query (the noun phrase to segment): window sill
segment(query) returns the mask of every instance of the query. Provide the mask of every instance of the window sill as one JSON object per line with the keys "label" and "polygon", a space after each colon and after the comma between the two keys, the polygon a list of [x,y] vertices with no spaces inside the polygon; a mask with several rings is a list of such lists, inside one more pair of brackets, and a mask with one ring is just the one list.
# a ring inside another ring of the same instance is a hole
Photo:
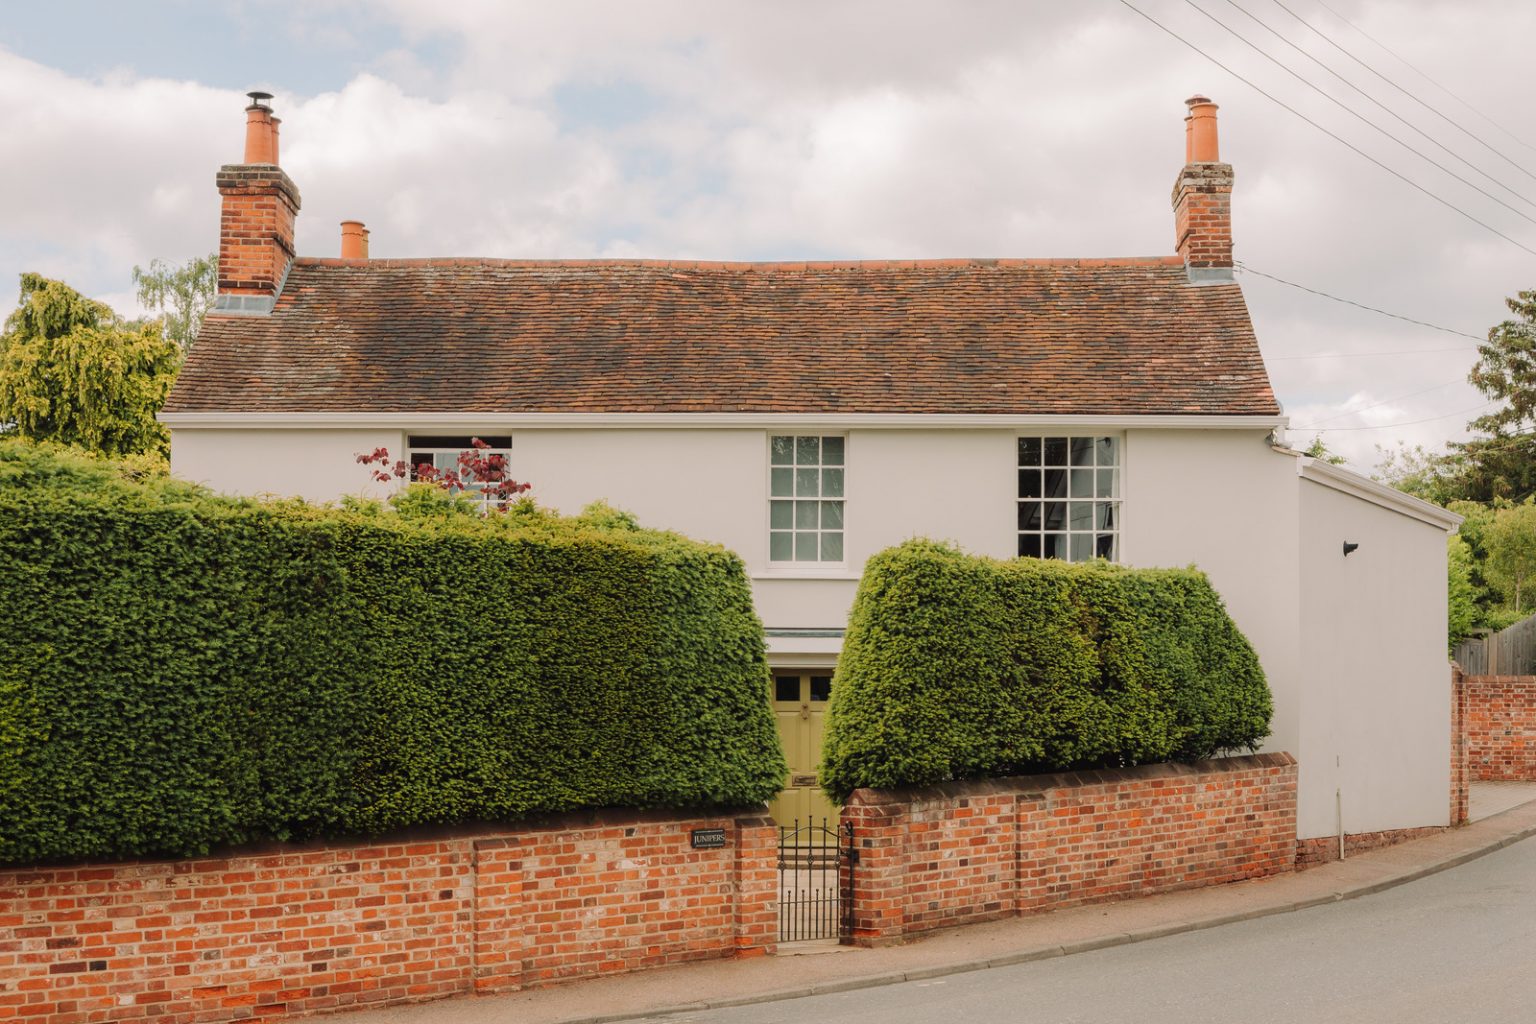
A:
{"label": "window sill", "polygon": [[845,564],[822,567],[806,565],[792,565],[774,566],[764,569],[759,569],[750,573],[751,579],[779,580],[858,580],[861,574]]}

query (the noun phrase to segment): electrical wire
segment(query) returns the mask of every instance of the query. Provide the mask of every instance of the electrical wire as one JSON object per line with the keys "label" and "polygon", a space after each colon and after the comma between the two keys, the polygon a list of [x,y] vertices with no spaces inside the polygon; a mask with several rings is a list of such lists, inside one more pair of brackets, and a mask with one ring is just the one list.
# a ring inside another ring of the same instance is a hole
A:
{"label": "electrical wire", "polygon": [[[1251,274],[1324,298],[1397,320],[1438,331],[1470,339],[1481,344],[1487,339],[1482,337],[1391,312],[1305,286],[1256,269],[1240,261],[1234,261],[1236,268],[1241,272]],[[1453,351],[1453,349],[1431,349],[1426,351]]]}
{"label": "electrical wire", "polygon": [[[1347,113],[1434,167],[1535,226],[1536,219],[1459,174],[1374,122],[1282,62],[1218,18],[1191,0],[1184,0],[1185,4],[1193,9],[1289,75]],[[1517,198],[1525,199],[1516,192]]]}
{"label": "electrical wire", "polygon": [[1320,0],[1316,1],[1324,10],[1397,60],[1441,91],[1452,98],[1517,143],[1536,152],[1536,147],[1518,136],[1506,127],[1448,88],[1379,40]]}
{"label": "electrical wire", "polygon": [[1308,431],[1316,433],[1389,429],[1432,422],[1477,411],[1484,408],[1493,402],[1485,402],[1468,409],[1451,412],[1428,418],[1371,426],[1327,427],[1305,426],[1288,427],[1287,430]]}
{"label": "electrical wire", "polygon": [[1230,6],[1361,96],[1433,145],[1508,193],[1530,206],[1536,206],[1536,202],[1485,170],[1423,130],[1293,41],[1251,12],[1242,7],[1234,0],[1223,0]]}
{"label": "electrical wire", "polygon": [[1266,357],[1267,362],[1325,359],[1334,359],[1444,353],[1456,352],[1465,353],[1469,351],[1465,346],[1458,347],[1370,351],[1366,352],[1337,352],[1316,354]]}
{"label": "electrical wire", "polygon": [[1365,159],[1423,194],[1532,256],[1536,256],[1535,250],[1465,211],[1355,146],[1257,85],[1191,42],[1138,8],[1128,0],[1118,0],[1121,4],[1165,33],[1169,35],[1272,102],[1291,113]]}
{"label": "electrical wire", "polygon": [[1273,3],[1336,49],[1413,101],[1423,107],[1519,170],[1536,181],[1536,175],[1450,117],[1424,101],[1355,55],[1294,12],[1280,0],[1272,0]]}
{"label": "electrical wire", "polygon": [[[1402,400],[1419,396],[1455,384],[1464,382],[1464,376],[1413,392],[1387,398],[1366,406],[1325,417],[1316,422],[1323,423],[1340,418],[1351,416],[1397,402]],[[1312,429],[1312,427],[1300,427],[1299,429]]]}

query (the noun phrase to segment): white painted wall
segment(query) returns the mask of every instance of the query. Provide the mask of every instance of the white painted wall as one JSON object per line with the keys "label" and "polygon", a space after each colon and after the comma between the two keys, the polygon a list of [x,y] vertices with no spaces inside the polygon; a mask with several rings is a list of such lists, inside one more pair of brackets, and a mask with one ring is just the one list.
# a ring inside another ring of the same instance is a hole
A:
{"label": "white painted wall", "polygon": [[[1301,744],[1295,752],[1305,771],[1306,799],[1299,808],[1298,834],[1303,838],[1337,834],[1336,788],[1341,797],[1344,829],[1348,834],[1448,823],[1450,683],[1446,651],[1446,531],[1311,481],[1298,479],[1301,503]],[[1346,558],[1341,550],[1345,540],[1361,545]]]}
{"label": "white painted wall", "polygon": [[[1273,732],[1264,749],[1291,751],[1300,761],[1300,836],[1333,834],[1335,787],[1342,787],[1350,832],[1444,823],[1446,818],[1449,696],[1444,667],[1444,531],[1298,477],[1296,456],[1274,452],[1262,430],[1130,429],[1124,431],[1122,561],[1137,566],[1199,566],[1209,577],[1258,653],[1276,699]],[[762,429],[538,428],[513,431],[512,471],[543,504],[571,513],[600,498],[632,512],[644,523],[721,544],[741,554],[751,574],[759,613],[769,628],[843,627],[863,561],[872,553],[916,535],[954,541],[969,551],[1009,558],[1016,549],[1016,436],[1015,429],[866,429],[821,431],[809,422],[799,432],[846,433],[847,565],[812,571],[773,569],[767,561],[768,432]],[[399,430],[242,430],[181,428],[173,431],[172,468],[176,475],[238,494],[297,494],[316,502],[373,490],[355,454],[379,446],[402,452],[406,434]],[[1363,544],[1347,563],[1338,552],[1343,533]],[[775,650],[793,657],[793,641],[777,639]],[[466,433],[424,426],[418,433]]]}
{"label": "white painted wall", "polygon": [[313,502],[333,502],[348,493],[383,498],[393,487],[370,482],[370,468],[357,463],[356,456],[384,446],[397,458],[403,453],[404,436],[399,430],[319,429],[252,430],[238,429],[190,430],[172,430],[171,473],[178,478],[208,486],[216,491],[243,496],[297,496]]}
{"label": "white painted wall", "polygon": [[1274,699],[1273,730],[1263,749],[1296,753],[1301,719],[1297,638],[1301,580],[1298,559],[1298,501],[1295,459],[1275,452],[1262,431],[1165,431],[1138,430],[1127,433],[1124,461],[1122,561],[1140,567],[1198,567],[1207,573],[1236,623],[1252,643],[1269,680]]}

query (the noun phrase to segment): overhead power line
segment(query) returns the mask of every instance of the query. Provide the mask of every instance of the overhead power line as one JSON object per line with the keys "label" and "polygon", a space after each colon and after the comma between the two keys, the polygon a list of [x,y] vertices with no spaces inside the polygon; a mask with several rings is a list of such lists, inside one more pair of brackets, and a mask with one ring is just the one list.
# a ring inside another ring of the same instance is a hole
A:
{"label": "overhead power line", "polygon": [[1402,94],[1443,120],[1535,181],[1536,175],[1519,163],[1472,132],[1459,122],[1427,103],[1332,39],[1285,5],[1281,0],[1272,0],[1273,3],[1333,47]]}
{"label": "overhead power line", "polygon": [[1319,6],[1356,32],[1387,53],[1421,77],[1517,143],[1536,152],[1536,147],[1523,139],[1465,99],[1442,84],[1394,50],[1336,11],[1321,0],[1318,1]]}
{"label": "overhead power line", "polygon": [[1269,24],[1241,6],[1234,0],[1224,0],[1227,4],[1252,21],[1290,48],[1295,51],[1408,128],[1453,158],[1505,191],[1531,206],[1536,206],[1536,202],[1485,170],[1434,137],[1318,58],[1294,42]]}
{"label": "overhead power line", "polygon": [[[1299,284],[1256,269],[1240,261],[1235,261],[1235,265],[1239,272],[1256,275],[1319,297],[1351,306],[1383,316],[1430,329],[1470,339],[1482,343],[1487,339],[1466,332],[1442,326],[1385,310]],[[1451,351],[1454,349],[1426,349],[1425,351]]]}
{"label": "overhead power line", "polygon": [[[1357,409],[1350,410],[1325,417],[1316,422],[1321,423],[1326,423],[1336,419],[1351,416],[1397,402],[1402,400],[1419,396],[1454,384],[1463,382],[1464,378],[1459,377],[1452,380],[1413,392],[1391,397]],[[1296,429],[1315,429],[1312,427],[1302,427]]]}
{"label": "overhead power line", "polygon": [[1530,255],[1536,256],[1536,250],[1474,216],[1355,146],[1273,95],[1143,11],[1127,0],[1119,0],[1122,4],[1142,18],[1197,53],[1258,93],[1404,183]]}
{"label": "overhead power line", "polygon": [[[1374,122],[1288,66],[1192,0],[1183,0],[1186,4],[1277,67],[1333,104],[1385,137],[1458,181],[1535,226],[1536,219],[1459,174]],[[1517,198],[1525,199],[1516,192]]]}
{"label": "overhead power line", "polygon": [[1304,426],[1288,427],[1289,430],[1304,431],[1311,431],[1316,433],[1350,431],[1393,429],[1404,426],[1415,425],[1432,422],[1481,410],[1492,402],[1485,402],[1468,409],[1446,413],[1436,416],[1420,419],[1387,424],[1368,426],[1328,427]]}

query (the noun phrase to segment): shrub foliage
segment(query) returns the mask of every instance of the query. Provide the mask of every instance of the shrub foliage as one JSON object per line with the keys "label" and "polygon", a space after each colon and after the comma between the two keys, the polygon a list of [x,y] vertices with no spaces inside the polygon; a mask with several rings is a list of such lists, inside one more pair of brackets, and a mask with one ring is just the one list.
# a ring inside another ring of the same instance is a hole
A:
{"label": "shrub foliage", "polygon": [[756,804],[777,792],[786,769],[769,709],[763,637],[740,559],[725,550],[650,530],[607,508],[568,519],[530,509],[486,520],[454,516],[413,520],[365,506],[341,511],[220,499],[175,481],[132,482],[114,465],[0,442],[0,597],[8,617],[6,654],[0,661],[0,863],[204,851],[217,844],[380,831],[419,824],[511,819],[597,806],[666,807]]}
{"label": "shrub foliage", "polygon": [[1234,748],[1254,749],[1269,732],[1271,698],[1256,656],[1203,574],[1196,570],[1141,570],[1100,563],[1075,564],[1029,559],[1002,561],[968,555],[928,541],[912,541],[869,559],[860,582],[834,683],[823,749],[822,784],[838,800],[857,787],[893,787],[967,778],[1200,758]]}

